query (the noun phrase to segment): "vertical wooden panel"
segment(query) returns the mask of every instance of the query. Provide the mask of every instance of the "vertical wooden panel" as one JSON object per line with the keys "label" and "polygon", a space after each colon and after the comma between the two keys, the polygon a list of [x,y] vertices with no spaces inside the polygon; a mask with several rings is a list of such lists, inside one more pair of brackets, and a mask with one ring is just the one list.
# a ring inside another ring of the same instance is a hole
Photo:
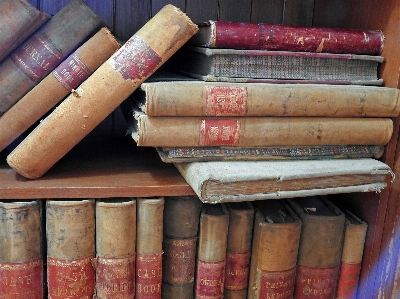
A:
{"label": "vertical wooden panel", "polygon": [[104,0],[100,1],[96,0],[85,0],[85,3],[94,11],[99,15],[106,24],[108,28],[112,31],[114,30],[113,25],[113,0]]}
{"label": "vertical wooden panel", "polygon": [[29,0],[29,4],[30,3],[34,6],[39,9],[38,4],[38,0]]}
{"label": "vertical wooden panel", "polygon": [[219,16],[219,20],[227,21],[244,22],[250,22],[251,18],[252,6],[252,1],[250,0],[235,1],[227,0],[220,0],[219,3],[220,7]]}
{"label": "vertical wooden panel", "polygon": [[171,4],[177,7],[183,11],[184,13],[185,11],[185,0],[153,0],[152,3],[152,16],[153,16],[161,10],[165,5],[170,4]]}
{"label": "vertical wooden panel", "polygon": [[252,5],[251,22],[262,23],[277,24],[281,24],[283,20],[284,0],[271,0],[267,1],[261,0],[253,0]]}
{"label": "vertical wooden panel", "polygon": [[283,24],[287,25],[306,26],[312,26],[314,6],[314,0],[285,0],[284,14],[283,19]]}
{"label": "vertical wooden panel", "polygon": [[203,22],[211,20],[217,20],[218,18],[218,0],[205,0],[201,1],[195,0],[187,0],[186,7],[186,13],[192,20],[192,21],[196,23]]}
{"label": "vertical wooden panel", "polygon": [[39,2],[39,4],[40,10],[48,13],[52,15],[56,14],[62,8],[68,3],[71,1],[69,0],[61,0],[57,1],[51,0],[38,0]]}
{"label": "vertical wooden panel", "polygon": [[334,1],[328,0],[315,0],[313,22],[313,26],[320,27],[341,28],[345,23],[347,19],[348,21],[350,17],[350,11],[351,3],[346,0],[338,0]]}

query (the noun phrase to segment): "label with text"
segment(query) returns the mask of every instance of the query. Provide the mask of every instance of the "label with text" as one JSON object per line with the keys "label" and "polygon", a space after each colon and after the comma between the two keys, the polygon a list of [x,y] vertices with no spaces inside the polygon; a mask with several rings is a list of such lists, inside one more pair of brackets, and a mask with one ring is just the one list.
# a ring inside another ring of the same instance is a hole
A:
{"label": "label with text", "polygon": [[205,86],[205,109],[206,115],[211,116],[244,116],[247,114],[248,106],[248,95],[246,87],[224,86]]}
{"label": "label with text", "polygon": [[156,254],[141,254],[137,253],[136,264],[136,299],[142,299],[161,298],[162,271],[162,253]]}
{"label": "label with text", "polygon": [[359,279],[361,267],[361,263],[357,263],[353,264],[342,263],[341,265],[336,296],[338,298],[356,298],[357,290]]}
{"label": "label with text", "polygon": [[293,297],[295,282],[296,270],[295,266],[294,268],[282,271],[270,271],[262,270],[257,268],[256,272],[255,287],[256,298],[281,299],[292,299]]}
{"label": "label with text", "polygon": [[240,130],[241,124],[239,120],[229,119],[201,119],[199,126],[199,142],[198,142],[200,146],[234,146],[239,144],[240,134]]}
{"label": "label with text", "polygon": [[228,252],[227,251],[226,266],[225,285],[225,289],[233,291],[243,290],[247,288],[250,260],[251,252],[240,253]]}
{"label": "label with text", "polygon": [[226,260],[215,262],[209,262],[198,260],[197,263],[196,275],[195,292],[196,298],[201,299],[218,299],[223,298],[224,289],[225,271]]}

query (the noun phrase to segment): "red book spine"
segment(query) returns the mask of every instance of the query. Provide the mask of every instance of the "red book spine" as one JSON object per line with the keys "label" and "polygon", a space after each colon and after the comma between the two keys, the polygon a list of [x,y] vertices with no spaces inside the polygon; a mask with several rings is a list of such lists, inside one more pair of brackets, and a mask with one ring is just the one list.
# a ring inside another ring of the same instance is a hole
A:
{"label": "red book spine", "polygon": [[258,291],[257,289],[255,298],[268,298],[293,299],[293,293],[295,281],[296,273],[296,267],[288,270],[280,271],[269,271],[257,269],[257,278],[256,285],[260,287]]}
{"label": "red book spine", "polygon": [[361,263],[350,264],[346,263],[342,263],[341,265],[337,291],[336,296],[337,299],[354,299],[356,298],[359,279],[360,272],[361,268]]}
{"label": "red book spine", "polygon": [[199,260],[197,261],[196,278],[196,282],[195,289],[196,299],[218,299],[223,298],[224,294],[225,268],[226,262],[225,260],[214,262],[210,262]]}
{"label": "red book spine", "polygon": [[138,252],[136,260],[136,299],[154,299],[161,298],[162,271],[162,253],[158,254],[139,254]]}

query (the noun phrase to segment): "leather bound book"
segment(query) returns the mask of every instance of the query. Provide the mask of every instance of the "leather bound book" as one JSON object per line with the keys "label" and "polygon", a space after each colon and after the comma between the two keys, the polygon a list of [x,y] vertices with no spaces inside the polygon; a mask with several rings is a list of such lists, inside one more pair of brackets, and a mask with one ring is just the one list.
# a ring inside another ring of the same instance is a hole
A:
{"label": "leather bound book", "polygon": [[0,63],[0,116],[4,113],[31,89],[53,70],[66,57],[89,37],[95,33],[104,24],[100,17],[93,11],[81,0],[71,0],[46,23],[20,45],[5,59]]}
{"label": "leather bound book", "polygon": [[251,247],[253,231],[254,210],[253,205],[249,202],[239,202],[235,203],[227,203],[227,207],[229,212],[229,225],[227,241],[226,266],[225,273],[224,298],[229,299],[247,299],[247,294],[251,252]]}
{"label": "leather bound book", "polygon": [[334,299],[335,297],[337,283],[343,245],[343,241],[345,217],[341,210],[324,197],[303,197],[305,198],[291,199],[288,200],[290,205],[300,218],[302,222],[302,227],[300,240],[294,298],[299,299],[307,298],[308,299]]}
{"label": "leather bound book", "polygon": [[14,128],[11,130],[0,130],[0,151],[7,147],[11,143],[42,117],[86,79],[105,61],[119,48],[119,44],[107,28],[103,27],[92,37],[68,57],[40,82],[7,111],[7,112],[0,117],[0,127],[7,128]]}
{"label": "leather bound book", "polygon": [[137,198],[137,230],[136,253],[136,274],[135,299],[160,299],[162,286],[162,261],[163,251],[162,247],[163,239],[163,214],[165,201],[163,197],[158,197],[154,198]]}
{"label": "leather bound book", "polygon": [[[139,85],[176,52],[199,28],[183,13],[173,5],[166,5],[86,80],[70,95],[47,117],[23,141],[9,156],[8,163],[22,175],[31,178],[37,178],[43,175],[49,169],[124,101]],[[68,126],[62,125],[67,122]]]}
{"label": "leather bound book", "polygon": [[224,289],[226,258],[227,240],[229,222],[229,215],[225,204],[204,204],[202,210],[200,217],[198,246],[196,263],[195,286],[195,299],[206,299],[210,298],[217,299],[222,299],[224,296]]}
{"label": "leather bound book", "polygon": [[268,200],[255,202],[255,215],[250,273],[248,292],[248,299],[278,298],[283,299],[293,299],[297,260],[301,229],[302,224],[299,218],[290,207],[284,199],[278,200]]}
{"label": "leather bound book", "polygon": [[165,197],[163,233],[163,271],[162,278],[163,282],[162,289],[162,299],[193,299],[194,289],[195,260],[197,249],[198,227],[202,202],[195,196],[177,196],[175,197]]}
{"label": "leather bound book", "polygon": [[46,205],[46,226],[47,248],[47,273],[48,299],[83,298],[92,298],[95,293],[95,272],[91,262],[95,255],[95,200],[89,199],[84,199],[80,200],[47,200]]}
{"label": "leather bound book", "polygon": [[10,201],[0,203],[0,276],[1,280],[0,287],[0,296],[4,298],[23,299],[42,299],[44,294],[43,283],[42,229],[41,205],[41,201],[30,201],[24,202]]}
{"label": "leather bound book", "polygon": [[128,198],[112,198],[114,199],[100,200],[96,201],[96,258],[93,262],[96,272],[96,298],[103,299],[134,298],[135,292],[135,263],[136,241],[136,200]]}

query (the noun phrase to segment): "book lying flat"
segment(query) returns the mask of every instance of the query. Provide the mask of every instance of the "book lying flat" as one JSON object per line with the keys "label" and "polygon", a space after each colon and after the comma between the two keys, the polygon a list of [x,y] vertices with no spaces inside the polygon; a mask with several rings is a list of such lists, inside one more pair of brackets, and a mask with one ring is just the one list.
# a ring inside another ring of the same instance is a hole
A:
{"label": "book lying flat", "polygon": [[386,180],[394,174],[387,164],[371,158],[364,159],[346,159],[271,161],[221,161],[182,163],[175,163],[174,165],[201,200],[206,203],[212,203],[236,201],[250,201],[268,199],[288,198],[341,193],[380,191],[387,186]]}

